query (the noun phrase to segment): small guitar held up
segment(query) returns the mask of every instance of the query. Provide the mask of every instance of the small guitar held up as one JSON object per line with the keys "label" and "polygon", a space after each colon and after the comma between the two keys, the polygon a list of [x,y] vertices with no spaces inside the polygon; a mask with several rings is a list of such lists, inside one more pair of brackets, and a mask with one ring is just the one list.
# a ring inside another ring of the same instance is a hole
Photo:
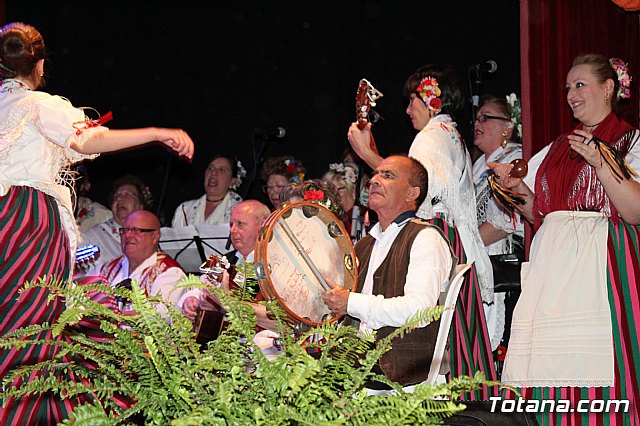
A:
{"label": "small guitar held up", "polygon": [[[364,129],[369,122],[373,123],[377,121],[380,116],[370,109],[376,106],[376,101],[384,95],[372,85],[368,80],[363,78],[359,83],[356,95],[356,119],[357,125],[360,130]],[[379,154],[373,135],[371,135],[370,148],[377,154]]]}

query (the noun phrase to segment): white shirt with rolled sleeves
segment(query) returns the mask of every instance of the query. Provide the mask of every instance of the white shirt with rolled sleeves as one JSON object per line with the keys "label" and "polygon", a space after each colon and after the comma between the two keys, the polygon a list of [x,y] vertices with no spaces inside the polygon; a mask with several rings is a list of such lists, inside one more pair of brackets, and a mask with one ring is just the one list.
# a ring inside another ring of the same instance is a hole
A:
{"label": "white shirt with rolled sleeves", "polygon": [[404,287],[404,296],[385,298],[381,295],[372,295],[373,281],[373,274],[383,261],[400,231],[410,219],[407,219],[399,224],[393,223],[383,232],[378,222],[372,229],[370,235],[376,240],[371,255],[368,270],[360,273],[366,273],[364,285],[361,293],[350,293],[348,301],[347,310],[348,314],[361,320],[360,330],[364,331],[388,326],[395,327],[401,327],[411,318],[420,311],[437,305],[439,294],[447,285],[452,266],[452,262],[449,245],[438,231],[430,227],[426,227],[416,236],[411,249],[409,266]]}

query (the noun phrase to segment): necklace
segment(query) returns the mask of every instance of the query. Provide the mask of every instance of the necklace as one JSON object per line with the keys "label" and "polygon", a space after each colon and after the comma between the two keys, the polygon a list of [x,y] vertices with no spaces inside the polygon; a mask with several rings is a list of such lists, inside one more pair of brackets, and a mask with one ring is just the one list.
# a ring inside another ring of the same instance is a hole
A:
{"label": "necklace", "polygon": [[604,119],[599,122],[593,125],[587,125],[583,124],[583,128],[590,133],[600,124],[604,121]]}
{"label": "necklace", "polygon": [[211,200],[207,198],[206,199],[207,202],[211,202],[213,203],[222,201],[225,197],[226,195],[218,199],[213,199]]}

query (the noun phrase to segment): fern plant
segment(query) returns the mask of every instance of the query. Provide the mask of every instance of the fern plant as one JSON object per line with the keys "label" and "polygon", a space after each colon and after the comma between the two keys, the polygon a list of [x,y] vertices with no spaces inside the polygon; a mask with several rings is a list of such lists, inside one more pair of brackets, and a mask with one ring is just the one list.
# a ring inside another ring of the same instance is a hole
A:
{"label": "fern plant", "polygon": [[[403,393],[400,385],[370,371],[383,353],[390,349],[393,338],[408,332],[421,323],[437,319],[443,310],[439,307],[420,313],[405,326],[372,347],[375,335],[360,336],[356,329],[327,324],[313,329],[299,337],[294,337],[281,309],[272,303],[264,302],[280,326],[282,354],[270,362],[253,342],[255,321],[253,309],[228,292],[211,289],[225,306],[228,325],[220,337],[203,348],[196,342],[191,323],[173,307],[166,304],[169,320],[160,316],[154,307],[155,303],[164,303],[159,297],[145,297],[143,290],[134,282],[131,289],[112,289],[104,284],[67,286],[55,281],[40,281],[26,285],[48,287],[53,297],[65,297],[68,307],[55,324],[36,325],[9,333],[0,339],[0,347],[7,348],[38,344],[38,340],[24,340],[45,329],[68,335],[67,343],[45,342],[64,346],[61,353],[73,356],[75,362],[63,362],[58,358],[16,369],[4,379],[2,398],[18,398],[33,393],[54,391],[66,397],[84,396],[87,402],[77,407],[65,424],[86,425],[131,424],[136,416],[144,418],[145,424],[164,425],[372,425],[439,424],[442,419],[464,409],[464,404],[452,402],[463,393],[496,383],[486,381],[480,372],[473,377],[460,377],[446,384],[429,386],[419,385],[411,395]],[[109,298],[121,296],[131,300],[137,315],[125,316],[96,301],[96,295]],[[364,387],[369,379],[387,383],[398,392],[393,396],[367,396]],[[42,371],[44,379],[24,383],[19,387],[10,387],[16,377],[27,378],[32,371]],[[314,334],[321,337],[311,344],[320,348],[319,357],[311,357],[303,345]],[[180,286],[200,287],[204,285],[197,277],[188,276]],[[76,380],[68,379],[72,372]]]}

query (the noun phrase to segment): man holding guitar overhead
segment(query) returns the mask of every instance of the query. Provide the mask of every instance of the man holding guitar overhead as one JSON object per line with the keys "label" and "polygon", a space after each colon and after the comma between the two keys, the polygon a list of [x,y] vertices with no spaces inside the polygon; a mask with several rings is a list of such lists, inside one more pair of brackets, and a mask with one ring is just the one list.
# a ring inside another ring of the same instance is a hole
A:
{"label": "man holding guitar overhead", "polygon": [[[471,160],[454,121],[454,114],[463,108],[464,100],[454,69],[450,66],[436,65],[425,65],[417,70],[406,80],[404,91],[409,103],[406,112],[410,117],[414,128],[418,132],[408,154],[422,163],[429,173],[429,190],[416,215],[441,228],[449,240],[460,263],[474,263],[473,267],[465,279],[456,310],[456,316],[453,321],[450,348],[452,375],[472,374],[479,370],[484,371],[489,379],[495,379],[495,372],[482,302],[493,303],[493,281],[491,265],[478,231]],[[370,123],[361,128],[361,123],[352,123],[348,132],[349,141],[354,150],[370,167],[376,168],[383,159],[371,146],[372,136]],[[486,392],[479,392],[470,397],[485,399],[490,395]]]}

